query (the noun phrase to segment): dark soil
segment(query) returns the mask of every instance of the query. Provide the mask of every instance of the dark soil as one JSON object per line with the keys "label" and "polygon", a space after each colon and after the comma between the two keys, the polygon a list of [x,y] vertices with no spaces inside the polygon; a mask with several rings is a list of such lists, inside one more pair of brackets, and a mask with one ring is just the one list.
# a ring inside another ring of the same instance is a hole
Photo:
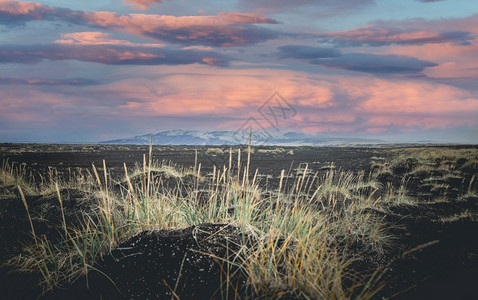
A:
{"label": "dark soil", "polygon": [[[101,168],[104,159],[109,170],[123,176],[123,162],[130,168],[137,162],[142,163],[144,155],[148,156],[149,146],[131,145],[61,145],[39,144],[0,144],[0,154],[2,159],[9,158],[10,162],[25,163],[28,170],[45,173],[49,167],[54,167],[62,174],[67,175],[69,169],[83,168],[91,169],[92,163]],[[260,153],[256,151],[252,155],[250,170],[259,169],[259,173],[278,176],[282,169],[287,170],[298,167],[300,163],[305,163],[317,170],[328,166],[333,162],[336,168],[342,168],[348,170],[361,170],[370,168],[370,157],[384,155],[380,149],[368,148],[338,147],[280,147],[287,150],[281,153]],[[194,165],[196,149],[198,153],[198,163],[202,163],[202,171],[212,171],[213,165],[219,166],[228,165],[229,161],[229,147],[207,146],[153,146],[153,159],[171,161],[179,165],[188,167]],[[224,150],[224,154],[206,154],[208,148],[220,148]],[[246,147],[242,147],[242,164],[247,158]],[[232,154],[233,166],[237,165],[237,153]],[[277,147],[264,147],[259,149],[276,149]],[[290,150],[294,150],[292,155],[285,153]]]}
{"label": "dark soil", "polygon": [[387,286],[378,294],[387,297],[393,296],[398,299],[476,299],[476,284],[478,280],[478,222],[464,219],[445,223],[438,221],[440,217],[448,216],[454,212],[465,210],[478,211],[478,199],[470,199],[466,202],[455,203],[423,204],[413,207],[404,206],[393,208],[391,214],[386,215],[385,220],[392,224],[396,224],[403,227],[394,231],[397,238],[397,247],[394,252],[396,256],[387,268],[388,274],[386,278]]}
{"label": "dark soil", "polygon": [[[168,299],[174,296],[183,299],[219,299],[228,298],[233,299],[240,294],[244,295],[244,285],[245,281],[240,272],[231,264],[226,264],[222,259],[233,260],[233,251],[238,251],[238,246],[244,239],[249,241],[249,237],[242,235],[240,229],[224,224],[204,224],[178,230],[163,230],[142,232],[121,244],[114,250],[97,263],[97,267],[102,273],[91,271],[88,275],[88,290],[86,286],[86,277],[80,280],[66,290],[58,290],[46,295],[44,299],[116,299],[120,298],[131,299]],[[233,274],[229,283],[223,281],[227,274]]]}
{"label": "dark soil", "polygon": [[[478,278],[478,220],[455,217],[462,213],[477,213],[478,199],[473,197],[457,199],[465,190],[473,175],[478,176],[477,170],[461,168],[462,177],[449,177],[436,182],[450,187],[433,189],[424,181],[431,174],[417,172],[407,183],[408,193],[420,200],[418,206],[403,205],[391,207],[387,212],[373,212],[390,224],[390,231],[395,237],[394,244],[383,253],[370,257],[362,256],[354,267],[358,270],[380,269],[385,285],[374,298],[413,299],[476,299]],[[226,258],[241,239],[245,239],[237,228],[219,224],[206,224],[179,230],[143,232],[125,242],[98,262],[95,267],[102,272],[90,271],[87,278],[80,278],[70,286],[43,295],[46,299],[115,299],[119,298],[140,299],[171,298],[173,289],[181,299],[197,299],[224,298],[226,293],[230,298],[247,293],[242,275],[238,271],[229,286],[223,283],[224,271],[235,272],[234,266],[224,264],[220,258]],[[1,157],[17,164],[25,163],[28,172],[45,173],[52,166],[66,179],[77,168],[90,169],[93,162],[100,170],[104,159],[113,176],[122,176],[124,162],[131,168],[134,163],[143,161],[143,155],[148,153],[147,146],[58,145],[14,145],[0,145]],[[304,162],[314,172],[327,172],[333,162],[335,169],[370,172],[372,157],[389,158],[391,153],[381,148],[295,147],[280,153],[252,153],[251,170],[259,169],[259,174],[273,174],[273,180],[262,179],[263,184],[274,186],[282,169],[291,174]],[[24,244],[31,240],[30,227],[23,205],[17,196],[0,202],[0,261],[4,260],[21,251]],[[154,146],[153,159],[171,161],[183,166],[194,166],[195,148],[204,172],[212,172],[212,165],[228,165],[229,153],[217,155],[206,154],[208,147]],[[58,234],[58,225],[62,223],[56,193],[44,196],[27,198],[37,235],[46,235],[53,240]],[[3,266],[0,270],[1,297],[5,299],[36,299],[42,292],[36,285],[38,274],[13,273]],[[78,222],[89,207],[77,199],[85,198],[84,191],[63,189],[61,193],[65,200],[65,217],[69,225]],[[383,186],[389,181],[399,185],[401,179],[417,162],[412,160],[393,167],[393,174],[384,174],[381,178]],[[18,195],[16,187],[4,187],[2,194]],[[445,202],[432,201],[441,196],[452,200]],[[233,166],[237,163],[237,153],[233,158]],[[295,154],[286,154],[291,149]],[[175,185],[173,177],[170,184]]]}

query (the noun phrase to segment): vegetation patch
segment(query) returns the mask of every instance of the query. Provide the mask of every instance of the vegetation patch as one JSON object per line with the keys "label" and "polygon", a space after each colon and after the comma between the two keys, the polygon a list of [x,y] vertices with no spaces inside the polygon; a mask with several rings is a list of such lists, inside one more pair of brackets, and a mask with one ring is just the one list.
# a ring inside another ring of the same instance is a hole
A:
{"label": "vegetation patch", "polygon": [[[438,246],[441,242],[409,240],[416,222],[431,220],[425,227],[477,221],[476,214],[477,189],[474,172],[469,172],[468,166],[474,165],[477,152],[466,149],[436,151],[428,148],[387,150],[387,159],[380,157],[371,160],[370,170],[350,171],[334,167],[311,169],[308,163],[299,164],[293,171],[282,170],[279,176],[267,177],[268,185],[264,185],[258,170],[250,170],[251,152],[243,152],[244,158],[220,167],[213,166],[212,171],[203,172],[196,156],[194,165],[187,167],[153,159],[150,145],[149,154],[131,168],[124,164],[122,174],[109,169],[105,160],[101,165],[61,175],[53,168],[45,174],[29,175],[26,166],[4,161],[0,173],[2,196],[1,214],[2,236],[6,242],[15,238],[22,242],[11,244],[3,243],[4,267],[11,271],[29,274],[38,282],[38,294],[59,299],[76,295],[92,298],[212,298],[249,298],[346,299],[351,298],[366,299],[393,294],[394,272],[408,263],[411,255]],[[415,210],[420,212],[420,218],[413,218]],[[12,232],[23,232],[23,235],[9,236]],[[429,183],[431,188],[423,189]]]}

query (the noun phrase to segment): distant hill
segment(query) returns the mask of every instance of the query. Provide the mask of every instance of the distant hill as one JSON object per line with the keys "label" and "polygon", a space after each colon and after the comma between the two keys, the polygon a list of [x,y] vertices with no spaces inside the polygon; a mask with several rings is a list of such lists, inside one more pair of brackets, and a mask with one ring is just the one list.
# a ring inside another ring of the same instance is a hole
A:
{"label": "distant hill", "polygon": [[[214,131],[192,130],[170,130],[153,134],[153,145],[235,145],[248,143],[249,135],[248,131]],[[303,134],[305,133],[290,132],[283,134],[272,135],[265,131],[253,132],[252,137],[252,145],[270,145],[293,146],[335,145],[354,144],[382,144],[387,142],[379,139],[350,138],[334,137],[325,137]],[[99,142],[102,144],[150,144],[151,133],[127,138]]]}

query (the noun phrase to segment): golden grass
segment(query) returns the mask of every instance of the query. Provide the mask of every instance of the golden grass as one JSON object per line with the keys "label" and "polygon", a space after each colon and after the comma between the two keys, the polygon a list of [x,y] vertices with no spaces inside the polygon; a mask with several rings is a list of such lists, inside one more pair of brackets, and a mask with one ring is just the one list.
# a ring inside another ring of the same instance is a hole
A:
{"label": "golden grass", "polygon": [[464,221],[469,220],[467,221],[477,222],[478,220],[478,213],[471,211],[467,209],[459,213],[454,214],[450,216],[442,217],[438,220],[443,223],[448,223],[460,221]]}
{"label": "golden grass", "polygon": [[[120,242],[143,230],[160,228],[165,229],[183,227],[205,223],[228,223],[239,227],[249,235],[255,236],[258,242],[254,249],[242,247],[237,256],[242,269],[248,276],[248,284],[257,296],[272,293],[277,296],[288,290],[307,297],[342,298],[352,296],[355,289],[343,285],[344,280],[352,276],[347,269],[349,256],[337,246],[341,240],[347,243],[358,241],[373,244],[380,248],[388,238],[382,224],[371,215],[363,214],[363,208],[375,205],[374,195],[354,194],[354,187],[367,185],[363,183],[358,184],[362,177],[346,173],[329,172],[322,178],[307,176],[306,168],[290,191],[277,191],[276,195],[268,198],[261,197],[261,188],[255,178],[247,176],[248,160],[241,171],[231,172],[226,169],[215,169],[211,178],[207,179],[196,177],[197,183],[193,186],[181,186],[165,192],[160,189],[160,180],[152,182],[151,170],[166,168],[156,162],[146,168],[146,173],[139,174],[137,169],[130,172],[141,177],[133,184],[125,165],[125,178],[122,195],[115,193],[112,188],[112,179],[108,176],[104,163],[102,177],[94,165],[91,180],[96,183],[97,207],[97,215],[85,217],[83,225],[68,229],[62,212],[63,242],[55,244],[43,238],[25,249],[26,253],[12,259],[9,263],[26,272],[40,272],[43,277],[41,284],[48,290],[86,274],[99,256],[111,250]],[[55,181],[55,187],[62,210],[64,200]],[[201,184],[206,180],[206,189],[201,192],[193,189]],[[177,170],[180,178],[192,170]],[[354,201],[354,205],[343,205],[349,200]],[[207,198],[206,203],[199,201],[199,197]],[[285,177],[282,171],[281,184]],[[150,184],[141,184],[149,179]]]}
{"label": "golden grass", "polygon": [[[27,177],[26,164],[22,164],[20,165],[13,162],[11,163],[7,160],[3,160],[2,165],[0,169],[0,180],[3,187],[12,186],[17,187],[21,187],[22,191],[28,194],[33,194],[37,193],[37,189],[33,186],[34,178],[32,174]],[[7,195],[1,195],[4,196],[11,196],[11,194]]]}
{"label": "golden grass", "polygon": [[[374,274],[354,274],[349,268],[353,255],[353,245],[363,244],[379,255],[394,241],[387,231],[387,225],[371,211],[385,210],[391,205],[413,204],[416,200],[407,195],[406,176],[398,187],[390,183],[383,187],[376,178],[380,170],[368,176],[331,168],[321,174],[311,172],[306,164],[297,170],[292,187],[287,186],[288,177],[282,169],[277,190],[263,191],[256,172],[250,172],[251,149],[249,144],[246,162],[241,162],[241,150],[237,149],[237,166],[232,166],[232,148],[229,152],[229,166],[215,167],[210,177],[201,174],[201,164],[196,161],[193,168],[183,168],[170,163],[153,161],[150,147],[149,159],[129,170],[124,163],[124,178],[115,179],[110,176],[104,161],[101,173],[93,164],[92,171],[78,172],[67,181],[61,181],[53,170],[36,190],[19,175],[25,175],[24,168],[16,171],[8,164],[3,164],[0,176],[4,184],[15,184],[20,192],[21,197],[28,214],[28,204],[22,190],[40,193],[53,189],[57,194],[62,213],[63,241],[56,243],[35,236],[33,222],[29,222],[35,242],[25,248],[25,253],[10,260],[9,264],[24,272],[38,272],[42,274],[42,285],[45,291],[69,282],[87,273],[99,257],[115,248],[119,243],[144,230],[181,228],[204,223],[226,223],[240,227],[246,235],[254,237],[254,248],[243,244],[237,252],[235,262],[247,276],[247,284],[256,297],[279,297],[286,292],[312,299],[341,299],[355,297],[367,300],[381,285],[374,281]],[[90,200],[94,214],[85,215],[82,225],[67,229],[62,199],[59,188],[87,189],[89,195],[97,195]],[[400,148],[400,159],[409,158],[401,152],[430,160],[436,159],[434,152],[408,152]],[[168,179],[178,180],[175,186],[165,190],[161,185]],[[378,160],[385,171],[398,161],[389,162]],[[476,186],[472,179],[467,194],[476,193]],[[182,182],[187,175],[195,182]],[[120,192],[114,189],[119,184]],[[465,218],[460,215],[452,218]]]}
{"label": "golden grass", "polygon": [[294,153],[292,149],[290,150],[279,147],[277,148],[268,148],[258,149],[257,152],[260,153],[278,154],[285,153],[289,155],[293,155]]}
{"label": "golden grass", "polygon": [[216,155],[217,154],[223,154],[224,152],[224,150],[220,148],[209,148],[206,150],[206,154],[212,154]]}

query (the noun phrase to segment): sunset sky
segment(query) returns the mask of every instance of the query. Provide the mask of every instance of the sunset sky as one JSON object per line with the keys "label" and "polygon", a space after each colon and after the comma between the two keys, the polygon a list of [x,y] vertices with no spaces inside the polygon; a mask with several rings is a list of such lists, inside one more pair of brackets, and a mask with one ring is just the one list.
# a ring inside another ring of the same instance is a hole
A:
{"label": "sunset sky", "polygon": [[[174,129],[237,130],[251,119],[274,135],[293,131],[326,136],[375,137],[393,141],[435,140],[442,142],[478,143],[478,0],[239,0],[93,0],[71,1],[49,0],[32,2],[0,0],[0,142],[94,142]],[[284,114],[272,113],[280,105]]]}

